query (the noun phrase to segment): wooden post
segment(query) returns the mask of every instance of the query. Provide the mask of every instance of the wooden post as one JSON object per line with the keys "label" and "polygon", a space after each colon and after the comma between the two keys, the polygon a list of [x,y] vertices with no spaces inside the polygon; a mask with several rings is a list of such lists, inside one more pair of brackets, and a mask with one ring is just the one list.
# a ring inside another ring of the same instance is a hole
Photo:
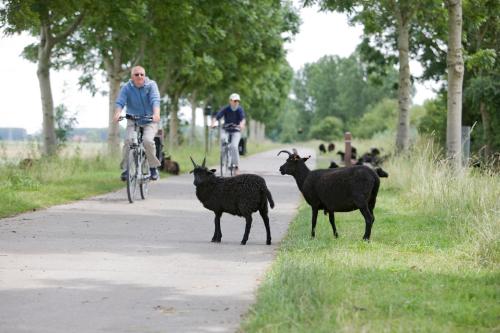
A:
{"label": "wooden post", "polygon": [[352,136],[350,132],[345,132],[344,138],[345,140],[345,148],[344,163],[346,167],[352,166],[351,165],[351,144]]}

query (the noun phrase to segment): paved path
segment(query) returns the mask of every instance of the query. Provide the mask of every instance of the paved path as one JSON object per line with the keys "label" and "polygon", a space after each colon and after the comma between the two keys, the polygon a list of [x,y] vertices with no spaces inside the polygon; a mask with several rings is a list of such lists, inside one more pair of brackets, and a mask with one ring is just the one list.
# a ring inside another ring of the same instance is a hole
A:
{"label": "paved path", "polygon": [[[0,332],[10,333],[25,332],[86,332],[234,332],[239,326],[240,320],[254,301],[257,287],[274,258],[276,249],[296,211],[301,196],[292,177],[279,175],[278,168],[286,158],[275,150],[243,159],[241,165],[243,172],[263,174],[277,206],[270,211],[273,246],[265,246],[265,228],[258,213],[254,214],[254,220],[247,246],[239,245],[244,231],[244,219],[224,214],[221,223],[223,238],[220,244],[210,243],[213,232],[213,213],[205,209],[196,198],[192,175],[188,174],[161,180],[150,186],[150,198],[129,205],[124,190],[45,210],[0,220]],[[314,155],[314,151],[298,150],[301,152]]]}

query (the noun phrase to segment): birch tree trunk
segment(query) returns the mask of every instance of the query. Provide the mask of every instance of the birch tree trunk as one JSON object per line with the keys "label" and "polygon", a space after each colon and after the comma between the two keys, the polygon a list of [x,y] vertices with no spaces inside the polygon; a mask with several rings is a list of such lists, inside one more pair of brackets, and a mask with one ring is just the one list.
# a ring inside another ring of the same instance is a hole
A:
{"label": "birch tree trunk", "polygon": [[447,134],[446,138],[447,156],[450,159],[452,167],[458,170],[461,166],[461,133],[462,111],[462,89],[464,69],[461,40],[462,32],[462,5],[461,0],[447,0],[448,12],[448,29],[449,33],[447,61],[448,75],[447,124]]}
{"label": "birch tree trunk", "polygon": [[407,151],[409,144],[410,114],[410,92],[411,84],[410,77],[409,54],[409,20],[404,18],[399,8],[396,11],[398,38],[399,66],[399,80],[398,95],[399,113],[396,142],[397,153]]}
{"label": "birch tree trunk", "polygon": [[45,155],[50,156],[55,154],[57,146],[54,121],[54,106],[51,88],[50,75],[50,59],[51,51],[53,46],[50,34],[50,27],[48,23],[42,23],[40,37],[40,43],[38,47],[38,60],[37,75],[40,89],[43,115],[43,147],[42,154]]}

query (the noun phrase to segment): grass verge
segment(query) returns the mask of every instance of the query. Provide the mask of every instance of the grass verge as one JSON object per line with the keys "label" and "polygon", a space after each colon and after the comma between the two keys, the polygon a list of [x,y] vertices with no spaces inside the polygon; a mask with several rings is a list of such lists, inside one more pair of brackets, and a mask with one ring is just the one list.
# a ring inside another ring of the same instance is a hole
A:
{"label": "grass verge", "polygon": [[376,218],[370,243],[363,242],[364,221],[359,211],[335,214],[340,238],[334,240],[327,216],[319,216],[315,240],[310,239],[311,209],[306,203],[302,205],[279,249],[276,260],[258,291],[257,300],[242,323],[240,330],[246,332],[494,332],[500,329],[499,208],[498,193],[500,186],[498,176],[468,170],[458,178],[442,163],[429,142],[422,142],[411,155],[395,158],[384,166],[391,176],[382,180],[375,213]]}

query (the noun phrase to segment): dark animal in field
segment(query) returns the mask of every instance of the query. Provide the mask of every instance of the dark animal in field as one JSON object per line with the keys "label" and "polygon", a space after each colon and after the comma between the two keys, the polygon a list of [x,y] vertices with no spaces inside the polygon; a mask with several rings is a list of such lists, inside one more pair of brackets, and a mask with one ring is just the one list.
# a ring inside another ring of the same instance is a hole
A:
{"label": "dark animal in field", "polygon": [[245,245],[248,239],[252,221],[252,213],[259,211],[264,223],[266,231],[266,244],[271,245],[271,236],[268,213],[268,201],[271,208],[274,208],[274,202],[265,182],[264,178],[253,174],[243,174],[228,178],[218,177],[215,175],[216,169],[209,170],[205,165],[206,160],[204,159],[201,165],[197,165],[191,157],[194,169],[190,172],[194,174],[194,184],[196,188],[196,196],[205,208],[209,209],[215,213],[215,217],[214,221],[215,229],[212,242],[221,242],[222,235],[220,225],[220,220],[223,213],[227,213],[244,217],[246,221],[246,225],[244,234],[241,244]]}
{"label": "dark animal in field", "polygon": [[[369,167],[373,169],[377,174],[380,178],[386,178],[388,177],[388,173],[380,167],[375,167],[372,165],[368,163],[360,164],[356,163],[355,165],[364,165]],[[329,167],[329,169],[332,169],[339,168],[339,165],[332,161]]]}
{"label": "dark animal in field", "polygon": [[[351,147],[351,160],[356,160],[357,158],[357,149],[355,147]],[[346,160],[345,159],[345,153],[342,151],[338,151],[337,153],[341,158],[342,161]]]}
{"label": "dark animal in field", "polygon": [[324,144],[322,143],[321,143],[318,148],[321,154],[322,153],[326,153],[326,148]]}
{"label": "dark animal in field", "polygon": [[175,161],[171,159],[171,158],[170,154],[169,156],[165,157],[163,161],[162,162],[162,166],[161,164],[160,169],[166,171],[166,172],[171,174],[178,175],[180,172],[180,168],[178,162]]}
{"label": "dark animal in field", "polygon": [[329,164],[329,169],[339,168],[339,166],[335,161],[331,161],[330,166]]}
{"label": "dark animal in field", "polygon": [[315,230],[318,212],[320,210],[324,210],[328,213],[331,226],[335,237],[338,237],[334,217],[334,212],[347,212],[359,209],[365,220],[365,232],[363,236],[364,241],[370,239],[372,226],[375,220],[373,212],[380,183],[380,180],[375,171],[365,166],[356,166],[334,169],[323,169],[311,171],[305,164],[309,157],[300,157],[298,154],[283,150],[278,153],[278,155],[283,152],[289,155],[287,160],[279,169],[282,175],[288,174],[293,176],[299,189],[302,193],[305,199],[312,209],[312,223],[311,236],[315,238]]}
{"label": "dark animal in field", "polygon": [[382,160],[380,156],[380,150],[376,148],[371,148],[370,152],[365,153],[358,159],[356,164],[358,165],[362,165],[368,163],[375,167],[380,165],[382,162]]}
{"label": "dark animal in field", "polygon": [[329,143],[327,148],[328,150],[328,152],[333,152],[335,148],[335,144],[333,143]]}

